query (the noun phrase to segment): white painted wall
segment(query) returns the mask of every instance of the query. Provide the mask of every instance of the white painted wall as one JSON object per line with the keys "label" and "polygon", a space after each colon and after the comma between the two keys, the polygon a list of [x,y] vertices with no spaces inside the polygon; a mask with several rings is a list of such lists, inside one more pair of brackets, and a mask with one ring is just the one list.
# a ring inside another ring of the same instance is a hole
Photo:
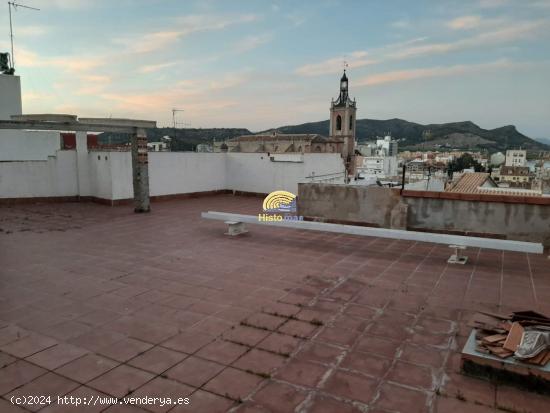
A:
{"label": "white painted wall", "polygon": [[49,156],[55,156],[56,151],[60,149],[60,132],[46,131],[5,130],[0,130],[0,161],[11,161],[15,160],[19,161],[30,160],[47,160]]}
{"label": "white painted wall", "polygon": [[[341,175],[344,169],[342,158],[339,154],[303,154],[303,162],[284,162],[271,161],[267,154],[235,153],[154,152],[149,154],[150,196],[191,193],[226,189],[249,192],[268,193],[275,190],[285,190],[296,193],[299,182],[324,179],[335,180],[334,176]],[[57,151],[57,157],[51,157],[46,161],[0,162],[0,198],[59,196],[81,195],[116,200],[133,198],[131,152],[85,152],[85,156],[77,157],[77,151]],[[77,162],[86,162],[86,168],[80,168],[80,180],[78,176]]]}
{"label": "white painted wall", "polygon": [[344,164],[340,154],[332,153],[309,153],[303,154],[303,163],[289,162],[274,162],[264,153],[227,153],[227,189],[250,192],[267,193],[277,190],[285,190],[297,194],[299,182],[308,182],[307,177],[313,176],[318,177],[325,175],[339,174],[344,171]]}
{"label": "white painted wall", "polygon": [[10,120],[11,115],[22,115],[21,87],[20,82],[20,76],[0,74],[0,120]]}
{"label": "white painted wall", "polygon": [[91,196],[93,196],[104,199],[113,199],[112,161],[111,157],[114,153],[116,155],[119,153],[113,152],[89,152],[87,155],[88,169],[88,175],[81,177],[88,181],[86,185]]}
{"label": "white painted wall", "polygon": [[0,162],[0,198],[54,197],[67,196],[73,196],[78,195],[76,173],[76,151],[58,151],[57,156],[53,156],[44,161],[22,161]]}
{"label": "white painted wall", "polygon": [[[56,151],[60,149],[60,132],[44,131],[0,130],[0,161],[46,160],[51,156],[55,156]],[[0,74],[0,120],[10,120],[12,115],[22,115],[22,106],[20,77],[16,76]]]}
{"label": "white painted wall", "polygon": [[227,189],[226,182],[227,158],[226,153],[162,152],[149,152],[149,174],[150,196],[209,191]]}
{"label": "white painted wall", "polygon": [[130,152],[102,152],[102,154],[109,156],[112,187],[112,198],[113,200],[134,198],[133,197],[132,164]]}

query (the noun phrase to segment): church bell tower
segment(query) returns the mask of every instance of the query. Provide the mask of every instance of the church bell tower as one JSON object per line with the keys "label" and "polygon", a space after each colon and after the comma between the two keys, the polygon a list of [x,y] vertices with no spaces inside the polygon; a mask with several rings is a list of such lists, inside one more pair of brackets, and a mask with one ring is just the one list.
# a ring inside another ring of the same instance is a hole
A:
{"label": "church bell tower", "polygon": [[346,163],[346,167],[349,175],[353,175],[354,171],[354,164],[356,128],[356,101],[349,98],[349,84],[345,69],[343,75],[340,80],[340,90],[339,97],[331,102],[330,115],[330,138],[343,139],[344,143],[342,154]]}

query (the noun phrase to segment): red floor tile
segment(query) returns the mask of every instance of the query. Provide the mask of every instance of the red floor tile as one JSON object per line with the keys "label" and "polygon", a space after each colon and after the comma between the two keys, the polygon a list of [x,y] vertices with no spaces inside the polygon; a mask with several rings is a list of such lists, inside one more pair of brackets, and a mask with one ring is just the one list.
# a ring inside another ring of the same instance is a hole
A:
{"label": "red floor tile", "polygon": [[211,361],[192,356],[181,362],[164,373],[169,378],[171,378],[195,387],[199,388],[222,371],[224,366]]}
{"label": "red floor tile", "polygon": [[264,379],[260,376],[232,368],[227,368],[208,382],[203,388],[213,393],[239,401],[243,399],[250,394],[253,389]]}

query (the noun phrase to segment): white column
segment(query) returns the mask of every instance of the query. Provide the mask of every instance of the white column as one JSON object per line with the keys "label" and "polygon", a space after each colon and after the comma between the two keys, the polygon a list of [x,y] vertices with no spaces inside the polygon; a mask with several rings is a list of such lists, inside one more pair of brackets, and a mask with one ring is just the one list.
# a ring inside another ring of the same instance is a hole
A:
{"label": "white column", "polygon": [[78,190],[78,195],[82,197],[85,196],[91,196],[90,180],[89,167],[88,152],[87,141],[87,132],[76,132],[76,140],[77,162]]}

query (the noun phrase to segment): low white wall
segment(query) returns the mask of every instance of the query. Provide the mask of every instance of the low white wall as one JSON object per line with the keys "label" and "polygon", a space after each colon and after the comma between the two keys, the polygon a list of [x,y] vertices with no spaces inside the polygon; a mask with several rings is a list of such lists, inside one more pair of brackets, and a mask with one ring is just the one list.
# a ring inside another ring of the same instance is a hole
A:
{"label": "low white wall", "polygon": [[76,170],[76,151],[58,151],[56,155],[51,157],[44,161],[22,161],[0,162],[0,198],[56,197],[65,196],[74,196],[78,194]]}
{"label": "low white wall", "polygon": [[132,162],[130,152],[104,152],[101,154],[107,154],[109,157],[112,188],[112,200],[133,198]]}
{"label": "low white wall", "polygon": [[267,193],[277,190],[285,190],[297,194],[298,190],[298,183],[311,181],[307,178],[313,176],[318,177],[325,175],[341,174],[343,179],[344,164],[340,154],[332,153],[315,154],[311,153],[302,155],[303,162],[283,162],[271,161],[269,156],[265,153],[227,153],[227,189],[250,192]]}
{"label": "low white wall", "polygon": [[104,199],[113,199],[112,159],[112,155],[119,155],[119,153],[113,152],[88,152],[88,180],[89,184],[87,187],[89,188],[90,196],[93,196]]}
{"label": "low white wall", "polygon": [[149,174],[150,196],[199,192],[228,189],[226,180],[227,176],[227,154],[221,153],[167,152],[149,152]]}
{"label": "low white wall", "polygon": [[[294,193],[298,192],[298,183],[312,181],[309,177],[314,176],[316,181],[325,176],[343,175],[344,166],[340,154],[305,154],[289,162],[272,161],[266,154],[237,153],[150,152],[149,157],[149,179],[151,196],[157,196],[211,191],[224,189],[247,192],[268,193],[275,190],[286,190]],[[131,152],[89,152],[86,157],[77,158],[77,151],[57,151],[57,157],[51,157],[46,161],[0,162],[0,198],[35,197],[82,195],[114,200],[133,198]],[[77,176],[77,162],[83,159],[87,162],[86,174],[79,183]]]}
{"label": "low white wall", "polygon": [[0,130],[0,161],[10,161],[15,160],[19,161],[34,160],[47,160],[49,156],[55,156],[56,152],[60,149],[60,132],[48,131],[3,130]]}

